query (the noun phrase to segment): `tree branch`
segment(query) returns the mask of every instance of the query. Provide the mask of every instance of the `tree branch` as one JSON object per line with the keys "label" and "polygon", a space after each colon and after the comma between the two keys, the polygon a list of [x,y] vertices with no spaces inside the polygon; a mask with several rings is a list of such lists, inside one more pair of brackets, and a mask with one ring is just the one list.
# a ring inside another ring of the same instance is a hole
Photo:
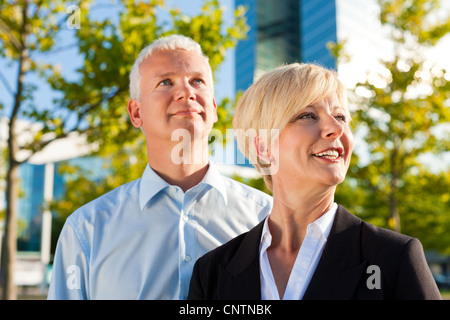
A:
{"label": "tree branch", "polygon": [[92,104],[82,112],[78,114],[78,120],[76,124],[69,132],[73,132],[78,131],[79,128],[82,121],[87,114],[91,111],[98,107],[105,101],[107,101],[115,97],[121,92],[125,90],[125,88],[123,88],[119,87],[113,94],[109,95],[102,95],[102,97],[97,103],[93,104]]}
{"label": "tree branch", "polygon": [[12,88],[9,84],[8,81],[4,75],[0,72],[0,79],[2,82],[7,91],[14,97],[15,94]]}
{"label": "tree branch", "polygon": [[64,134],[58,135],[51,139],[45,141],[41,141],[37,142],[35,140],[36,147],[32,148],[35,150],[29,150],[31,153],[24,159],[20,161],[17,161],[17,163],[22,164],[29,161],[31,157],[37,153],[38,152],[43,150],[46,146],[55,141],[64,138],[66,138],[70,132],[65,132]]}
{"label": "tree branch", "polygon": [[78,114],[78,120],[75,126],[69,130],[64,131],[62,134],[57,135],[49,140],[41,141],[35,141],[31,148],[23,148],[28,150],[32,153],[24,159],[17,163],[21,164],[28,161],[35,153],[43,150],[46,146],[55,141],[59,139],[66,138],[70,133],[78,132],[82,121],[87,114],[93,110],[98,107],[104,102],[109,100],[115,97],[120,93],[126,89],[124,88],[118,88],[113,94],[109,95],[103,95],[100,100],[96,103],[91,105],[82,112],[83,113]]}
{"label": "tree branch", "polygon": [[16,38],[11,30],[7,25],[1,18],[0,20],[0,29],[4,31],[8,36],[11,42],[18,51],[21,51],[23,48],[23,46],[21,42]]}
{"label": "tree branch", "polygon": [[39,52],[35,51],[32,55],[30,53],[30,56],[35,57],[33,58],[47,56],[53,54],[66,50],[77,47],[78,45],[78,43],[76,42],[71,44],[70,44],[53,49],[45,52]]}
{"label": "tree branch", "polygon": [[38,17],[39,12],[41,8],[43,0],[40,0],[36,5],[36,9],[32,17],[31,16],[31,20],[37,19]]}

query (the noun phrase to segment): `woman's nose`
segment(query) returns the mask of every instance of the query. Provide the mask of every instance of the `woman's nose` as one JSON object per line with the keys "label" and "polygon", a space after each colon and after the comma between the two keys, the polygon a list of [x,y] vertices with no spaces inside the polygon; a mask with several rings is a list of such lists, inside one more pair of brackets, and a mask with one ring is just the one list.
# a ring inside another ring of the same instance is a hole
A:
{"label": "woman's nose", "polygon": [[330,115],[324,122],[322,129],[321,134],[324,139],[335,139],[341,137],[344,132],[344,125],[335,118],[334,117]]}

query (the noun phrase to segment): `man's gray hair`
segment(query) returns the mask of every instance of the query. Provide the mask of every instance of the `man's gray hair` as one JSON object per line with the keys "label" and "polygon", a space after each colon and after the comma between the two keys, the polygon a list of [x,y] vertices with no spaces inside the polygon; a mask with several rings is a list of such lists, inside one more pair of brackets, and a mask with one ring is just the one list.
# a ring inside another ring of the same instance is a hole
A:
{"label": "man's gray hair", "polygon": [[165,37],[160,38],[156,40],[151,44],[144,48],[140,53],[138,57],[135,61],[130,73],[130,98],[135,100],[140,101],[141,97],[140,78],[140,71],[139,73],[140,66],[146,58],[150,56],[153,52],[157,51],[166,50],[173,50],[180,49],[197,52],[208,64],[209,67],[208,57],[203,54],[201,47],[199,44],[190,38],[182,35],[175,34]]}

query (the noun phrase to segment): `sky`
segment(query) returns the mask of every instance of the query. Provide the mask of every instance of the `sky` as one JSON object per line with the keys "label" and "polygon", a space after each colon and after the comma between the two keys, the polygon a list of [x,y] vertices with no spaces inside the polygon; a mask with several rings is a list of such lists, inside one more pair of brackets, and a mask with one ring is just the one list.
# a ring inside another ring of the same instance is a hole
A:
{"label": "sky", "polygon": [[[338,39],[348,39],[346,49],[352,58],[349,64],[340,65],[338,71],[343,82],[350,88],[358,81],[363,80],[368,70],[372,69],[380,58],[388,58],[392,49],[390,43],[386,40],[387,32],[380,24],[377,18],[378,8],[375,0],[337,0]],[[234,50],[227,50],[226,59],[217,72],[215,88],[216,100],[220,101],[223,97],[234,97]],[[50,61],[59,65],[62,74],[70,79],[74,77],[74,70],[82,64],[82,59],[77,54],[76,49],[72,49],[38,57],[44,61]],[[9,67],[0,58],[0,73],[4,76],[0,84],[0,101],[5,105],[4,109],[0,115],[5,116],[11,111],[12,98],[7,92],[3,82],[7,80],[12,88],[16,78],[14,64]],[[450,50],[450,34],[434,48],[426,53],[430,60],[450,70],[450,61],[447,57]],[[120,9],[118,5],[111,6],[109,0],[96,0],[89,13],[101,19],[106,18],[117,19],[117,14]],[[39,90],[36,96],[37,104],[50,108],[55,94],[49,87],[35,76],[31,75],[28,79],[39,85]],[[193,15],[199,12],[204,0],[166,0],[166,8],[177,6],[187,15]],[[73,43],[75,30],[66,29],[62,28],[60,37],[57,42],[58,46]],[[226,20],[232,21],[234,0],[221,0],[221,5],[225,10]],[[0,122],[0,141],[6,138],[6,126]],[[450,1],[443,0],[443,12],[450,12]],[[64,153],[71,156],[74,146],[62,143],[69,146]],[[47,157],[35,157],[35,162],[47,161]],[[354,19],[359,27],[355,28]],[[53,150],[64,150],[59,147]]]}
{"label": "sky", "polygon": [[[345,50],[351,57],[351,61],[347,64],[340,65],[339,73],[342,80],[349,88],[353,87],[356,82],[364,80],[367,71],[376,69],[380,59],[389,60],[393,54],[393,45],[389,38],[390,31],[388,27],[382,26],[378,18],[379,11],[379,7],[376,0],[337,0],[337,26],[338,40],[347,40]],[[450,71],[450,60],[447,55],[450,50],[450,34],[447,34],[436,46],[421,52],[431,62]],[[440,11],[444,17],[450,15],[450,1],[446,0],[441,0],[442,6]]]}

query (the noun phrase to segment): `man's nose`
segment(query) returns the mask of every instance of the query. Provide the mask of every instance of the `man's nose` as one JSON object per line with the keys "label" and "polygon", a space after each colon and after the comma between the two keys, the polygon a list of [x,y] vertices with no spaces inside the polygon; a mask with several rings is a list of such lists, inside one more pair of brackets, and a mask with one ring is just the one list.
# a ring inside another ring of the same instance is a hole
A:
{"label": "man's nose", "polygon": [[192,100],[196,100],[196,96],[194,91],[192,87],[189,83],[183,83],[182,85],[181,83],[175,96],[175,100],[180,101],[186,100],[184,101]]}

